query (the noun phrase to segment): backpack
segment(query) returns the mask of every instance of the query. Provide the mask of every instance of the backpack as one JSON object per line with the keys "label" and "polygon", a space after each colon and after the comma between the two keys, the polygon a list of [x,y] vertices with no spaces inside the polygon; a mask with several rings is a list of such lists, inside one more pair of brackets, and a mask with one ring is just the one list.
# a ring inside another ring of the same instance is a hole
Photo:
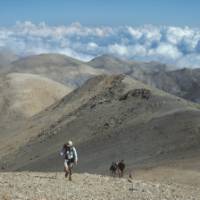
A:
{"label": "backpack", "polygon": [[76,158],[75,157],[75,155],[73,147],[67,147],[65,151],[65,158],[69,160]]}

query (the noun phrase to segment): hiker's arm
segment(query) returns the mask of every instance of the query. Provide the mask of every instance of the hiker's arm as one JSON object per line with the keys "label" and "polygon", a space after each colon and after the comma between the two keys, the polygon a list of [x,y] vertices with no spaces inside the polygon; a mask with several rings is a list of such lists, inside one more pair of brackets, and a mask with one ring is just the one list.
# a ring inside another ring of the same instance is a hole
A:
{"label": "hiker's arm", "polygon": [[64,154],[64,150],[63,148],[60,152],[60,156],[62,156],[63,158]]}
{"label": "hiker's arm", "polygon": [[78,162],[78,158],[76,148],[74,146],[73,148],[75,159],[76,164]]}

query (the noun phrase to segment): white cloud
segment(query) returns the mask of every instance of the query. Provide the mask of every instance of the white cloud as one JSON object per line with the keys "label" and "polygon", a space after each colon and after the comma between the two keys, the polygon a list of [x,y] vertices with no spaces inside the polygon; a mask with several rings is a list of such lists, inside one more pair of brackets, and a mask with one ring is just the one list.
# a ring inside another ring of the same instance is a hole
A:
{"label": "white cloud", "polygon": [[173,44],[175,45],[179,43],[180,41],[181,43],[181,40],[193,37],[194,33],[195,32],[191,29],[187,27],[183,28],[177,27],[168,27],[167,30],[166,37],[167,35],[167,40]]}
{"label": "white cloud", "polygon": [[128,31],[132,36],[134,39],[140,39],[142,36],[142,32],[138,30],[133,28],[134,27],[128,27]]}
{"label": "white cloud", "polygon": [[98,45],[94,42],[89,42],[88,44],[88,48],[89,50],[93,50],[98,48]]}
{"label": "white cloud", "polygon": [[143,56],[147,55],[147,53],[146,49],[143,45],[137,44],[133,46],[132,47],[130,50],[131,53],[138,56]]}
{"label": "white cloud", "polygon": [[77,22],[67,26],[50,26],[43,22],[36,24],[29,21],[25,22],[17,22],[15,26],[11,27],[0,27],[0,49],[10,49],[14,51],[18,54],[22,54],[24,55],[32,53],[36,54],[43,53],[53,53],[51,52],[63,53],[70,56],[84,60],[88,60],[98,55],[109,53],[124,58],[146,60],[153,60],[178,65],[182,67],[196,67],[200,66],[200,29],[196,28],[184,27],[157,26],[147,25],[139,27],[126,26],[114,27],[90,27],[84,26]]}
{"label": "white cloud", "polygon": [[166,43],[160,43],[157,48],[153,49],[150,49],[149,52],[150,57],[151,55],[156,56],[162,57],[167,59],[168,58],[172,60],[175,60],[181,57],[182,55],[180,51],[178,50],[176,46]]}
{"label": "white cloud", "polygon": [[126,46],[118,44],[112,44],[114,45],[110,45],[108,48],[108,51],[109,53],[121,56],[127,57],[129,53],[128,48]]}

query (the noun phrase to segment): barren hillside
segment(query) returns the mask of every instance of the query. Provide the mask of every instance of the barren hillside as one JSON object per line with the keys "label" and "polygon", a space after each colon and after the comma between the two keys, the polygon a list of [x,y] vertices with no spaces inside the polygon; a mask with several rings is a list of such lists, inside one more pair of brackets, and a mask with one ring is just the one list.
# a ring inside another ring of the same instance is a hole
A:
{"label": "barren hillside", "polygon": [[43,110],[47,107],[59,100],[64,96],[69,93],[72,89],[65,86],[49,79],[36,75],[31,74],[13,73],[1,77],[1,97],[0,95],[1,101],[1,112],[3,112],[0,116],[4,116],[7,114],[12,115],[12,113],[22,117],[30,117],[38,113]]}
{"label": "barren hillside", "polygon": [[[94,76],[102,74],[125,74],[135,79],[143,82],[153,87],[155,87],[175,95],[195,102],[199,102],[200,96],[199,92],[200,90],[200,73],[199,69],[176,69],[176,67],[156,62],[140,62],[124,60],[121,60],[115,57],[108,55],[103,55],[95,58],[87,63],[62,55],[58,54],[40,54],[42,55],[29,56],[12,62],[12,67],[9,72],[31,73],[41,75],[43,76],[64,84],[70,87],[76,88],[82,85],[85,81]],[[1,56],[0,59],[1,62]]]}
{"label": "barren hillside", "polygon": [[200,102],[200,69],[177,69],[174,67],[160,63],[156,62],[135,62],[131,61],[121,60],[111,56],[106,55],[95,58],[91,61],[88,64],[98,69],[105,69],[109,72],[113,74],[119,74],[123,73],[128,75],[151,86],[155,87],[175,95],[195,102]]}
{"label": "barren hillside", "polygon": [[42,111],[49,106],[59,100],[73,89],[66,86],[46,78],[42,77],[38,75],[17,73],[12,73],[5,75],[1,75],[0,80],[0,129],[1,127],[0,136],[2,141],[0,145],[5,142],[5,138],[12,140],[13,135],[17,134],[17,132],[21,128],[22,124],[26,124],[26,120],[36,114]]}
{"label": "barren hillside", "polygon": [[11,63],[17,60],[18,58],[18,56],[8,50],[2,50],[1,48],[0,53],[0,73],[5,73],[9,71],[11,69],[12,65]]}
{"label": "barren hillside", "polygon": [[12,63],[13,67],[10,71],[13,72],[28,73],[37,74],[51,79],[64,84],[68,86],[73,88],[77,87],[81,85],[87,80],[91,77],[94,76],[101,74],[105,71],[104,70],[98,69],[96,69],[90,66],[85,63],[67,56],[59,54],[43,54],[39,55],[36,55],[23,58],[20,59]]}
{"label": "barren hillside", "polygon": [[[77,146],[80,157],[80,163],[78,167],[78,171],[87,172],[103,173],[107,170],[109,165],[112,160],[125,159],[129,167],[150,166],[165,165],[170,162],[181,158],[186,160],[191,156],[196,157],[199,151],[200,131],[200,114],[199,105],[192,103],[150,87],[127,77],[121,76],[99,76],[88,81],[80,88],[74,91],[44,111],[29,120],[23,130],[15,137],[1,145],[1,154],[2,156],[9,152],[7,156],[2,159],[5,170],[21,170],[58,171],[62,170],[62,160],[59,156],[59,151],[61,147],[68,139],[72,139]],[[15,143],[15,149],[11,148]]]}
{"label": "barren hillside", "polygon": [[43,200],[63,200],[67,199],[76,200],[84,200],[88,199],[103,200],[111,199],[120,200],[142,200],[146,199],[151,200],[163,200],[167,199],[180,200],[198,200],[200,193],[199,188],[194,186],[189,186],[181,184],[177,184],[172,182],[166,184],[166,183],[153,182],[141,180],[120,179],[116,178],[107,177],[99,175],[81,174],[75,174],[73,178],[72,182],[65,180],[62,173],[32,173],[25,172],[21,173],[0,173],[0,198],[3,200],[9,200],[13,199],[18,200],[32,199]]}

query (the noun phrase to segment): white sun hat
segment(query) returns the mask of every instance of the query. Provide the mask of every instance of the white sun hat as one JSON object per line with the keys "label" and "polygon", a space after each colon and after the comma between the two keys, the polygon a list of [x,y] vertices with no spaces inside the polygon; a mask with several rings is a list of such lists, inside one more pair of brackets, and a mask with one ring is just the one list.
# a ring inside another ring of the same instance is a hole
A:
{"label": "white sun hat", "polygon": [[67,144],[69,147],[73,146],[73,143],[70,139],[67,143]]}

